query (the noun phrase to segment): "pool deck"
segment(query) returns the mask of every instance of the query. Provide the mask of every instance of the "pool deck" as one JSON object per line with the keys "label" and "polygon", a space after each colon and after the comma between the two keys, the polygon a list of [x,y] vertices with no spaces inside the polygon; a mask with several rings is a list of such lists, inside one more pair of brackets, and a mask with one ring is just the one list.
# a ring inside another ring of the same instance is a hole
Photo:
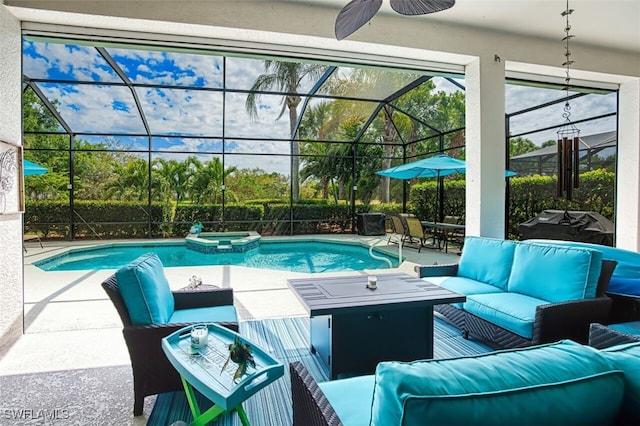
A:
{"label": "pool deck", "polygon": [[[44,272],[32,263],[62,252],[71,247],[94,245],[103,242],[44,242],[44,249],[37,243],[25,243],[24,264],[24,320],[25,334],[14,344],[0,354],[0,397],[23,391],[12,387],[4,376],[29,375],[40,373],[119,366],[130,366],[129,356],[122,335],[122,324],[113,306],[99,284],[115,270],[99,270]],[[332,276],[350,274],[378,274],[401,271],[412,275],[414,264],[455,263],[459,258],[455,252],[445,253],[424,247],[419,254],[416,249],[405,246],[403,250],[404,262],[397,269],[372,270],[315,274],[258,269],[236,266],[171,267],[164,270],[173,290],[189,285],[189,278],[194,275],[201,277],[204,283],[234,288],[235,305],[241,320],[303,316],[307,313],[287,284],[287,279],[323,275]],[[131,415],[132,393],[113,392],[114,401],[105,400],[111,413],[108,424],[123,424],[144,425],[152,407],[152,401],[146,406],[144,415],[136,418]],[[347,241],[361,241],[369,245],[375,245],[393,255],[398,256],[398,246],[387,242],[387,238],[352,235],[322,235],[314,238]],[[113,409],[118,408],[125,410],[115,419]],[[104,386],[108,388],[110,380],[106,380]],[[310,238],[303,236],[287,238]]]}

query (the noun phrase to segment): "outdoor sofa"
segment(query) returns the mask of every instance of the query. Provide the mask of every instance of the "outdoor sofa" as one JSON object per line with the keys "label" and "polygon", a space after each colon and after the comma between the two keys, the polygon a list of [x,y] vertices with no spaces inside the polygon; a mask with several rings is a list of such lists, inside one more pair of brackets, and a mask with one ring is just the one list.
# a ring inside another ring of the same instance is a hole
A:
{"label": "outdoor sofa", "polygon": [[535,243],[554,244],[572,247],[578,247],[594,249],[603,252],[603,258],[616,261],[617,265],[605,290],[608,297],[612,298],[613,304],[609,323],[619,323],[640,320],[640,253],[614,247],[582,242],[541,239],[532,239],[525,241]]}
{"label": "outdoor sofa", "polygon": [[462,330],[465,337],[470,334],[483,340],[495,348],[521,347],[567,339],[587,344],[590,323],[604,323],[610,315],[612,300],[604,294],[616,262],[603,259],[602,252],[589,248],[569,247],[551,244],[522,242],[470,236],[465,238],[464,248],[458,264],[415,266],[420,278],[466,296],[466,302],[433,307],[446,320]]}
{"label": "outdoor sofa", "polygon": [[187,288],[172,292],[163,270],[163,264],[155,253],[146,253],[122,268],[102,282],[102,286],[112,301],[123,323],[123,334],[130,356],[134,382],[134,416],[143,415],[144,398],[150,395],[183,390],[179,374],[169,362],[161,348],[161,339],[176,331],[194,323],[207,322],[215,322],[237,332],[238,328],[237,313],[233,304],[233,288],[212,288],[208,286],[203,290]]}
{"label": "outdoor sofa", "polygon": [[477,425],[625,425],[640,424],[640,342],[598,350],[566,339],[555,343],[500,351],[470,357],[408,362],[380,362],[374,374],[318,383],[299,361],[290,364],[294,426],[370,426]]}

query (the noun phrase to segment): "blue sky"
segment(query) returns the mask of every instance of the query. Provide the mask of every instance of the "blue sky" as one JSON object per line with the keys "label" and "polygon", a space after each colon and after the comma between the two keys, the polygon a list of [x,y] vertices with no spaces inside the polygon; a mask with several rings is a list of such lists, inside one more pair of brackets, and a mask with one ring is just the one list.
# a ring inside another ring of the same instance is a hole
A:
{"label": "blue sky", "polygon": [[[152,132],[170,135],[222,135],[223,131],[227,138],[286,139],[289,134],[288,113],[276,120],[282,108],[282,96],[263,95],[259,97],[258,120],[249,120],[245,110],[246,93],[226,92],[225,103],[221,92],[202,91],[197,88],[222,88],[248,90],[258,76],[264,72],[263,62],[257,59],[226,57],[226,64],[221,56],[115,48],[105,48],[128,77],[135,84],[160,84],[173,86],[172,88],[136,87],[136,93]],[[144,134],[145,130],[130,90],[126,87],[109,84],[122,81],[95,48],[24,40],[23,71],[28,78],[62,80],[71,84],[39,83],[40,88],[49,98],[58,100],[60,113],[75,132]],[[257,141],[227,141],[226,152],[241,152],[247,155],[226,157],[227,165],[243,168],[259,167],[267,171],[288,174],[289,159],[284,156],[289,153],[289,144]],[[506,112],[512,112],[564,96],[563,91],[506,85]],[[511,130],[515,134],[562,122],[563,104],[559,104],[513,119]],[[579,119],[616,111],[616,95],[591,95],[572,101],[572,118]],[[158,138],[153,140],[153,148],[193,152],[219,151],[222,142],[196,138]],[[583,135],[615,130],[614,118],[580,126]],[[539,144],[556,136],[553,130],[525,136]],[[116,138],[121,144],[134,147],[146,142],[146,138]],[[438,90],[450,91],[458,89],[442,78],[434,78]],[[365,96],[378,97],[392,92],[394,88],[380,88],[380,93],[358,93]],[[307,80],[301,83],[300,92],[308,91],[315,82]],[[341,66],[340,73],[347,76],[353,69]],[[76,81],[103,83],[90,85],[72,84]],[[283,154],[274,158],[251,154]],[[101,142],[105,137],[82,137]],[[222,122],[224,104],[226,123]],[[212,156],[200,155],[204,161]]]}

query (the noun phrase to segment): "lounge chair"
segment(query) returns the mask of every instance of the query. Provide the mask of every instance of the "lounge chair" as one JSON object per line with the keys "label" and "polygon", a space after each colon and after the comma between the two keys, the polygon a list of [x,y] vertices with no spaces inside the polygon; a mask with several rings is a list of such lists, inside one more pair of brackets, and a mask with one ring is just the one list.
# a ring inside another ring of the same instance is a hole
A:
{"label": "lounge chair", "polygon": [[198,289],[192,290],[188,288],[172,292],[169,288],[160,259],[153,252],[140,257],[105,280],[102,286],[112,301],[123,323],[123,334],[130,355],[134,381],[134,416],[143,415],[144,397],[155,394],[182,390],[183,386],[179,375],[167,359],[161,348],[161,339],[176,331],[193,323],[216,322],[234,331],[238,331],[237,315],[233,303],[233,289],[229,288]]}
{"label": "lounge chair", "polygon": [[418,252],[420,252],[421,248],[426,246],[425,243],[426,238],[425,233],[420,220],[414,217],[404,217],[407,225],[407,232],[406,237],[403,241],[403,245],[408,242],[411,244],[417,245]]}
{"label": "lounge chair", "polygon": [[[400,217],[396,216],[391,216],[392,224],[392,233],[389,238],[388,243],[402,244],[407,234],[405,227]],[[399,236],[399,240],[393,240],[394,235]]]}
{"label": "lounge chair", "polygon": [[27,252],[27,248],[24,244],[24,242],[33,241],[38,241],[38,244],[39,242],[41,248],[43,248],[43,245],[41,239],[39,235],[34,233],[30,233],[32,234],[23,234],[23,247],[24,251]]}

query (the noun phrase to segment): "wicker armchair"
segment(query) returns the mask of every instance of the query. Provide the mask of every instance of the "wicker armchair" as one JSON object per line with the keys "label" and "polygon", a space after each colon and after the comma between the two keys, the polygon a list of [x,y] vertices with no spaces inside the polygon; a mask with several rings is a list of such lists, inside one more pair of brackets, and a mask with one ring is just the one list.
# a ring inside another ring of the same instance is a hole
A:
{"label": "wicker armchair", "polygon": [[[175,370],[170,364],[161,348],[161,339],[174,332],[192,323],[179,323],[144,325],[132,325],[129,313],[119,290],[116,276],[112,275],[101,284],[113,303],[123,323],[123,334],[130,356],[132,367],[134,383],[134,416],[143,415],[144,397],[151,395],[168,392],[178,391],[183,389],[179,374]],[[205,291],[192,291],[184,290],[173,292],[175,304],[175,310],[199,308],[227,305],[233,305],[233,288],[215,288]],[[232,330],[238,331],[238,322],[227,322],[220,324]]]}

